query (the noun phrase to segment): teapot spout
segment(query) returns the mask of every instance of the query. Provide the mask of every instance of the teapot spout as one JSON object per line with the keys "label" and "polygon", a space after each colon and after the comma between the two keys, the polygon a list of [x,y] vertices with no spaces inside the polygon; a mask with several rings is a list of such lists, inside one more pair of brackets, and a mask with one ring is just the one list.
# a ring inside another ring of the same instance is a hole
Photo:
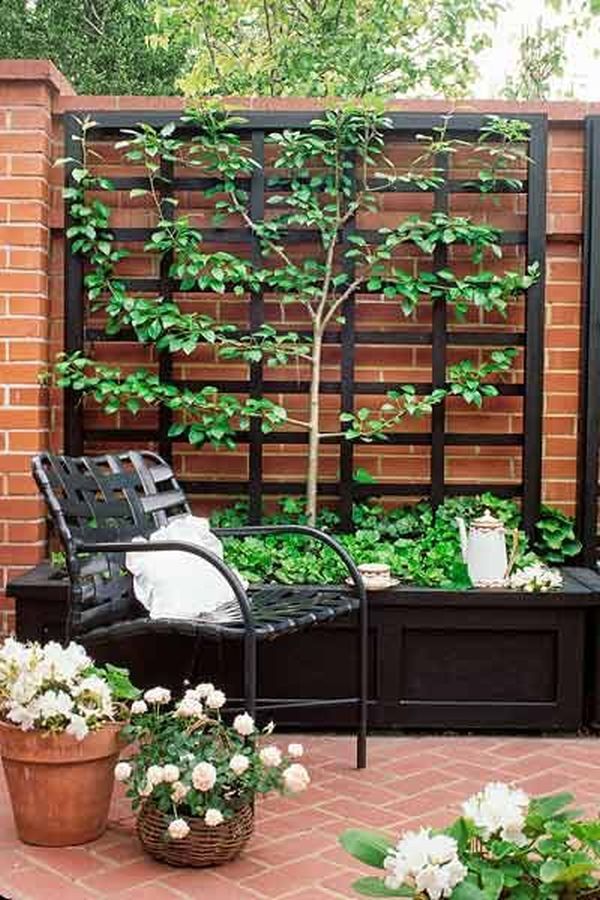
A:
{"label": "teapot spout", "polygon": [[462,555],[464,563],[468,563],[468,544],[466,524],[462,517],[457,517],[456,522],[459,532],[461,548]]}

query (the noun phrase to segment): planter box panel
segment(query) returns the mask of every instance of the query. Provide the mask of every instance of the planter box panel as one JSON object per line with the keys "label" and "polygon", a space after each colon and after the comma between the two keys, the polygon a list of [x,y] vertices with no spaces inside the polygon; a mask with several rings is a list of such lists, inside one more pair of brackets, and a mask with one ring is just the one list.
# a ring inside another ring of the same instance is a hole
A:
{"label": "planter box panel", "polygon": [[487,728],[577,729],[583,724],[585,611],[581,609],[522,608],[511,610],[490,608],[480,609],[452,609],[447,606],[432,616],[431,610],[399,609],[397,619],[398,640],[394,673],[397,705],[390,704],[384,716],[387,725],[394,727]]}
{"label": "planter box panel", "polygon": [[457,628],[445,630],[407,627],[404,631],[400,660],[402,695],[404,702],[482,702],[495,703],[556,702],[557,634],[551,630],[526,632]]}

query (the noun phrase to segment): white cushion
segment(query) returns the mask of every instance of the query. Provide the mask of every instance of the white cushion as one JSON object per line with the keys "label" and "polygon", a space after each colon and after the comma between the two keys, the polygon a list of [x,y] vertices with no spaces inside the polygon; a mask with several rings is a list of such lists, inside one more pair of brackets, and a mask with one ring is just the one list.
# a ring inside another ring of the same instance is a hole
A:
{"label": "white cushion", "polygon": [[[127,568],[134,575],[134,592],[137,599],[147,608],[152,619],[169,618],[192,619],[206,613],[213,613],[220,607],[235,600],[232,589],[223,577],[211,563],[196,556],[182,551],[141,552],[127,552],[125,563]],[[223,551],[221,541],[210,531],[208,519],[186,515],[175,518],[149,536],[149,541],[182,541],[209,550],[222,559]],[[145,538],[134,539],[146,542]]]}

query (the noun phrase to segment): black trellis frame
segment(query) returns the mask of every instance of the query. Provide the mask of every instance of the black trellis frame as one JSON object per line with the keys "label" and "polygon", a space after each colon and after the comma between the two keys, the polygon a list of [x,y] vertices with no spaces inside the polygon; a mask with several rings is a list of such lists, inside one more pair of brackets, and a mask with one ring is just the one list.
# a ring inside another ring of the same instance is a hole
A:
{"label": "black trellis frame", "polygon": [[582,353],[580,392],[579,441],[579,458],[577,516],[578,532],[583,544],[582,561],[586,566],[594,566],[598,559],[599,540],[598,531],[598,502],[600,491],[598,470],[600,443],[600,392],[598,388],[598,374],[600,370],[600,116],[590,116],[586,118],[585,139],[584,228],[583,242]]}
{"label": "black trellis frame", "polygon": [[[322,392],[340,394],[343,409],[351,409],[357,394],[383,394],[393,385],[355,381],[354,350],[360,344],[432,346],[432,382],[415,385],[423,392],[444,383],[447,346],[523,346],[525,353],[524,383],[498,385],[500,394],[524,397],[523,431],[519,434],[447,433],[444,403],[434,409],[431,434],[404,432],[390,437],[388,444],[431,446],[431,481],[416,483],[359,484],[352,479],[353,453],[350,444],[341,437],[324,441],[340,444],[340,483],[320,483],[319,494],[339,497],[343,523],[349,527],[353,501],[368,496],[402,496],[429,495],[436,505],[445,495],[472,494],[488,489],[501,496],[521,496],[524,527],[530,534],[539,514],[541,486],[543,338],[544,276],[527,292],[525,330],[488,333],[482,329],[457,332],[447,331],[445,303],[435,301],[431,331],[414,331],[401,328],[384,332],[355,331],[353,297],[345,304],[345,323],[339,335],[326,335],[326,342],[342,344],[340,381],[322,381]],[[529,161],[526,181],[521,190],[527,197],[527,227],[525,231],[505,231],[501,243],[526,248],[527,265],[537,261],[543,274],[545,266],[547,118],[541,114],[518,116],[530,124]],[[262,496],[286,493],[301,494],[306,490],[303,481],[263,482],[263,447],[267,444],[306,444],[307,434],[287,433],[263,435],[255,424],[248,434],[237,435],[240,441],[249,443],[249,481],[190,480],[182,482],[188,494],[249,495],[251,521],[259,522]],[[521,483],[507,484],[477,482],[445,483],[445,450],[452,446],[510,446],[522,447]],[[140,442],[159,441],[162,455],[169,456],[168,415],[160,415],[159,432],[151,429],[85,429],[82,405],[70,390],[65,395],[65,453],[76,455],[84,451],[86,440]],[[85,326],[83,268],[81,260],[70,251],[65,254],[65,350],[83,350],[87,341],[131,340],[131,333],[111,337]],[[255,158],[262,162],[265,133],[284,129],[306,129],[320,111],[298,112],[243,112],[245,123],[235,128],[250,137]],[[160,128],[177,117],[171,113],[93,111],[94,126],[87,136],[93,140],[117,140],[122,128],[130,128],[143,121]],[[261,364],[254,364],[247,381],[185,381],[194,389],[211,384],[222,390],[246,392],[255,397],[265,393],[301,393],[307,391],[307,382],[263,380]],[[413,136],[441,125],[441,115],[393,112],[391,136]],[[202,229],[204,241],[226,243],[248,242],[253,265],[260,265],[260,252],[256,239],[244,228]],[[484,115],[454,114],[447,127],[447,136],[467,138],[477,135],[488,119]],[[162,267],[159,279],[123,279],[130,290],[171,293],[175,288]],[[74,140],[85,112],[65,114],[66,155],[79,158],[80,144]],[[249,183],[252,214],[259,217],[264,207],[265,174],[258,168]],[[434,191],[434,209],[448,209],[449,194],[474,191],[461,181],[450,180]],[[173,178],[170,190],[202,190],[217,183],[217,178]],[[143,242],[150,238],[151,228],[112,228],[116,240]],[[264,320],[263,294],[255,292],[251,300],[248,325],[253,329]],[[116,191],[146,186],[144,176],[112,178]],[[358,230],[351,221],[344,231],[343,240],[353,232],[372,238],[377,232]],[[409,184],[395,184],[388,189],[405,193],[420,190]],[[165,356],[159,363],[164,378],[170,376],[170,360]],[[192,135],[195,126],[180,122],[177,133]],[[290,232],[289,242],[307,240],[307,232]],[[433,264],[440,269],[445,263],[445,251],[438,251]],[[72,166],[65,171],[68,184]],[[448,160],[438,160],[443,168]]]}

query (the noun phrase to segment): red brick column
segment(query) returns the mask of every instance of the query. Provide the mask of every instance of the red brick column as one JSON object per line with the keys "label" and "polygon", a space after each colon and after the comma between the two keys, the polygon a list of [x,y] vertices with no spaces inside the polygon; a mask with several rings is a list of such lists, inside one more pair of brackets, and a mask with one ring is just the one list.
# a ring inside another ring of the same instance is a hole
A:
{"label": "red brick column", "polygon": [[48,418],[47,393],[37,382],[40,371],[48,361],[49,182],[52,162],[51,151],[52,107],[59,93],[72,93],[72,89],[51,63],[44,61],[0,61],[0,634],[12,628],[12,609],[2,590],[12,574],[39,561],[45,553],[44,511],[29,471],[32,454],[46,447],[48,442]]}

